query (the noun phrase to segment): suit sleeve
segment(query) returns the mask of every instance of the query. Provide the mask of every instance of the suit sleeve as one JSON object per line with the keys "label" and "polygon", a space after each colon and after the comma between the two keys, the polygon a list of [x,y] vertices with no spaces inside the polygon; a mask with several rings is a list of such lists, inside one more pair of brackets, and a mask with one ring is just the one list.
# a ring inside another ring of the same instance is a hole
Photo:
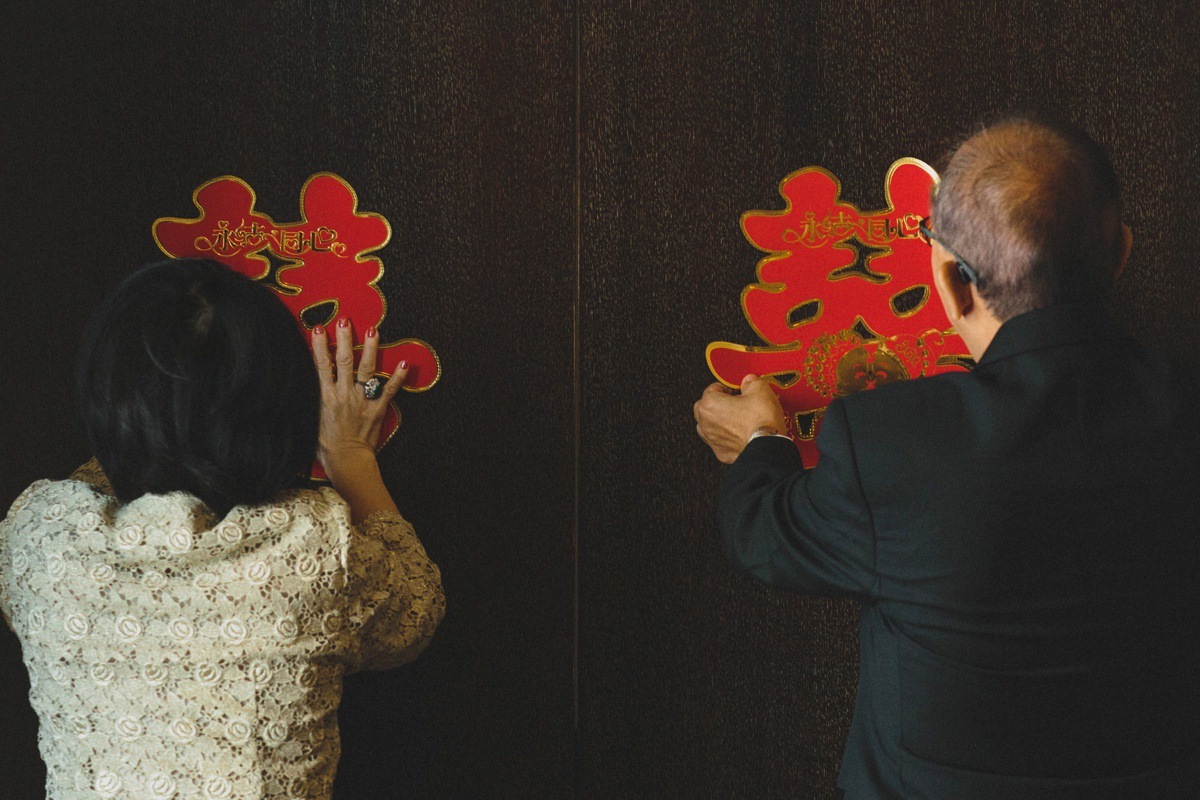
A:
{"label": "suit sleeve", "polygon": [[870,594],[874,586],[874,534],[869,511],[860,485],[847,420],[842,404],[835,401],[826,411],[817,441],[820,456],[817,466],[806,470],[793,443],[778,437],[760,437],[750,442],[722,479],[719,498],[719,529],[727,556],[734,566],[770,586],[811,594],[835,596],[861,596]]}

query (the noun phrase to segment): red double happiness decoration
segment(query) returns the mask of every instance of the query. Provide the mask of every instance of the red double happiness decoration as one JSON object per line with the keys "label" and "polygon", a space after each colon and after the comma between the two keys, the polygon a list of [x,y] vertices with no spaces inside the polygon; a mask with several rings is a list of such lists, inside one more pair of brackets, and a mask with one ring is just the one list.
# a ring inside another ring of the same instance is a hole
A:
{"label": "red double happiness decoration", "polygon": [[[225,176],[206,182],[193,192],[193,201],[200,215],[192,219],[164,217],[155,221],[152,233],[159,248],[170,257],[211,258],[272,289],[306,332],[344,317],[352,320],[357,364],[367,329],[381,325],[387,310],[386,298],[376,284],[384,272],[382,262],[371,254],[387,244],[392,233],[388,221],[379,214],[358,212],[356,193],[346,181],[330,172],[311,175],[300,191],[300,221],[280,224],[255,208],[256,196],[249,184],[234,176]],[[380,345],[377,366],[378,372],[389,376],[402,360],[407,362],[409,371],[404,390],[423,391],[434,385],[441,375],[440,361],[431,347],[419,339],[408,338]],[[399,413],[393,403],[388,410],[379,447],[389,441],[399,425]],[[312,476],[323,479],[324,471],[315,463]]]}
{"label": "red double happiness decoration", "polygon": [[868,213],[841,199],[841,186],[834,174],[814,166],[794,172],[781,182],[779,192],[788,205],[783,211],[750,211],[741,217],[742,232],[755,247],[770,254],[757,265],[757,282],[745,287],[741,300],[747,320],[767,346],[746,346],[720,341],[709,344],[706,355],[711,372],[724,384],[736,388],[748,373],[769,378],[785,410],[792,435],[807,466],[817,463],[815,438],[824,411],[834,398],[893,382],[968,368],[972,363],[964,343],[951,328],[930,281],[930,250],[918,237],[919,221],[928,214],[930,191],[938,179],[931,167],[912,158],[894,162],[884,178],[888,208]]}

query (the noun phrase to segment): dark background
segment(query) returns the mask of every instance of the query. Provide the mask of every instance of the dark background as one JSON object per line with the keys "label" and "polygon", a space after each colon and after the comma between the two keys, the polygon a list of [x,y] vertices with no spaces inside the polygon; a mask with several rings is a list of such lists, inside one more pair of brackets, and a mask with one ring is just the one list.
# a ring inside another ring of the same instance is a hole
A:
{"label": "dark background", "polygon": [[[855,687],[855,606],[770,592],[728,570],[715,542],[713,500],[721,469],[695,437],[689,407],[709,380],[703,350],[711,339],[756,343],[737,300],[759,257],[737,228],[742,211],[781,208],[777,181],[802,165],[823,165],[841,178],[845,196],[863,207],[880,207],[885,169],[901,155],[936,161],[978,123],[1021,104],[1070,113],[1110,149],[1124,183],[1135,248],[1117,297],[1117,311],[1141,336],[1195,353],[1200,281],[1188,245],[1200,196],[1200,134],[1195,11],[1120,2],[1013,3],[948,14],[943,3],[818,2],[291,2],[121,6],[121,10],[63,2],[0,9],[0,325],[6,344],[0,388],[0,507],[37,477],[63,477],[88,457],[68,387],[79,332],[99,297],[137,265],[159,257],[149,231],[156,216],[191,216],[191,190],[216,175],[237,174],[257,191],[259,208],[282,222],[296,217],[300,186],[314,171],[335,171],[357,189],[361,206],[393,223],[381,285],[389,300],[384,339],[421,336],[439,350],[445,377],[431,392],[402,398],[406,424],[381,458],[386,479],[443,572],[450,612],[428,652],[409,668],[347,680],[339,798],[829,798]],[[11,800],[41,797],[42,774],[18,645],[7,631],[0,638],[0,785]]]}

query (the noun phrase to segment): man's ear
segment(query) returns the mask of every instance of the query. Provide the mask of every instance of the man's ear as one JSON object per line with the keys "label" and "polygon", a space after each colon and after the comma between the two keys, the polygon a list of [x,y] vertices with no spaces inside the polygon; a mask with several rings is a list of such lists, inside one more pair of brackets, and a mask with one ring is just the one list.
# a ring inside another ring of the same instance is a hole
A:
{"label": "man's ear", "polygon": [[946,315],[953,326],[974,307],[975,300],[971,285],[962,280],[959,273],[956,260],[952,258],[939,258],[935,256],[931,264],[933,282],[943,305]]}
{"label": "man's ear", "polygon": [[1122,236],[1121,245],[1122,248],[1121,255],[1113,276],[1114,281],[1122,274],[1131,253],[1133,238],[1131,230],[1128,225],[1121,223]]}

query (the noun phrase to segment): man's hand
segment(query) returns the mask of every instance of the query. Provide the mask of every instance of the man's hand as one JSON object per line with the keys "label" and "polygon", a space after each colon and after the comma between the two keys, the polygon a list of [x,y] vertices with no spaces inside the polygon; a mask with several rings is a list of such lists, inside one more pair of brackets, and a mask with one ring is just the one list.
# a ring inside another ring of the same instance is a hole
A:
{"label": "man's hand", "polygon": [[718,460],[724,463],[732,463],[742,451],[755,431],[764,428],[780,434],[786,432],[785,416],[777,396],[768,381],[751,374],[744,377],[739,394],[719,383],[713,383],[705,389],[700,400],[693,405],[697,432],[703,441],[711,447]]}

